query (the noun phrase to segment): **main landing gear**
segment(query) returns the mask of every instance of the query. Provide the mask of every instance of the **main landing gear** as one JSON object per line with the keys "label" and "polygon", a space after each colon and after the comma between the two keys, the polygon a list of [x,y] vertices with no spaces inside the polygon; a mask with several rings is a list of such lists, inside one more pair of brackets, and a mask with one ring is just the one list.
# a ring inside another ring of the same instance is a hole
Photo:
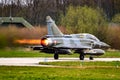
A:
{"label": "main landing gear", "polygon": [[59,54],[57,50],[56,50],[54,54],[54,59],[57,60],[59,59]]}
{"label": "main landing gear", "polygon": [[[86,54],[82,51],[81,50],[79,58],[80,60],[84,60],[84,58]],[[93,56],[91,55],[90,54],[89,60],[93,60]]]}
{"label": "main landing gear", "polygon": [[78,53],[80,53],[79,59],[82,60],[84,60],[84,55],[85,55],[83,50],[82,50]]}
{"label": "main landing gear", "polygon": [[[55,51],[54,55],[54,59],[57,60],[59,59],[59,52],[57,51]],[[80,60],[84,60],[85,54],[84,52],[81,52],[79,58]],[[91,56],[90,55],[89,60],[93,60],[93,56]]]}
{"label": "main landing gear", "polygon": [[84,54],[82,52],[79,57],[80,60],[84,60]]}
{"label": "main landing gear", "polygon": [[58,53],[55,53],[54,55],[54,59],[57,60],[59,59],[59,57]]}
{"label": "main landing gear", "polygon": [[[80,54],[79,58],[80,60],[84,60],[84,54],[82,54],[84,53]],[[90,55],[89,60],[93,60],[93,57],[91,56]]]}

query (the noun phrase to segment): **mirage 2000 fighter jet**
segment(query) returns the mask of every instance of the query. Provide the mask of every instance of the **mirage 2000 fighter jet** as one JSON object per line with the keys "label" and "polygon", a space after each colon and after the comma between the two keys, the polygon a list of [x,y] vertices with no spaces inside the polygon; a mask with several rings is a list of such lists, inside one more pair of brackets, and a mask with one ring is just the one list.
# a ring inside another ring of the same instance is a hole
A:
{"label": "mirage 2000 fighter jet", "polygon": [[102,55],[106,52],[100,48],[108,48],[109,46],[109,45],[103,42],[102,42],[97,38],[93,35],[92,34],[84,33],[76,34],[64,35],[58,28],[55,23],[50,16],[47,16],[46,19],[48,31],[48,35],[45,36],[41,39],[40,44],[43,46],[39,49],[43,52],[50,53],[54,53],[54,59],[58,59],[59,58],[59,54],[70,54],[72,49],[72,52],[74,49],[74,53],[78,53],[80,54],[79,58],[80,60],[84,60],[84,56],[86,55],[90,55],[89,59],[92,60],[93,60],[93,56],[97,56]]}

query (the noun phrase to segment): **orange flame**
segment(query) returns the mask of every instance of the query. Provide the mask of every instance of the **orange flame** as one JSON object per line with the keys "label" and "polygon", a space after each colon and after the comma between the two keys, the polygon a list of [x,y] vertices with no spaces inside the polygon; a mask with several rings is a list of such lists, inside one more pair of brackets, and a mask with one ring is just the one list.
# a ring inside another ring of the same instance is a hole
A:
{"label": "orange flame", "polygon": [[34,44],[37,45],[41,43],[41,40],[39,39],[23,39],[21,40],[15,40],[15,43],[24,44],[32,44],[30,45]]}
{"label": "orange flame", "polygon": [[46,39],[42,40],[41,41],[41,45],[47,46],[48,44],[48,40]]}

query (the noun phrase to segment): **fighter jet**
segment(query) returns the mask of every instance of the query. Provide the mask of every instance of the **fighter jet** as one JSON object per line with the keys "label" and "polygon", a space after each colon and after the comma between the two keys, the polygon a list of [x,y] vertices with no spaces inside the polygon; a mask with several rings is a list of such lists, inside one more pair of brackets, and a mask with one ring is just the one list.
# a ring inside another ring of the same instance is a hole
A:
{"label": "fighter jet", "polygon": [[75,54],[76,53],[80,54],[79,58],[80,60],[84,60],[85,55],[90,55],[89,59],[92,60],[93,60],[93,56],[97,56],[102,55],[106,52],[100,48],[108,48],[109,46],[109,45],[103,42],[102,42],[97,38],[93,35],[92,34],[84,33],[75,34],[65,35],[61,32],[55,23],[53,19],[49,16],[46,17],[46,18],[48,33],[46,36],[42,37],[41,41],[40,42],[40,43],[42,47],[39,49],[43,52],[50,53],[54,53],[54,59],[57,59],[55,60],[59,59],[59,54],[70,54],[73,50]]}

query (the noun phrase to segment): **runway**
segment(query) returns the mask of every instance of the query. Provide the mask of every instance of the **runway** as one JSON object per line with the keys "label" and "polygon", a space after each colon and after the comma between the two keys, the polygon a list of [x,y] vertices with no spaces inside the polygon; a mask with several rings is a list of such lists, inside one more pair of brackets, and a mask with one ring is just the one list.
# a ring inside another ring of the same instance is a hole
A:
{"label": "runway", "polygon": [[0,66],[37,66],[46,67],[50,67],[52,66],[44,65],[39,65],[39,62],[51,62],[64,61],[81,61],[82,62],[87,61],[85,62],[92,61],[120,61],[120,58],[94,58],[94,60],[89,60],[89,58],[85,58],[85,59],[86,60],[82,61],[77,58],[60,58],[59,60],[55,60],[52,58],[43,58],[39,57],[41,58],[0,58]]}

